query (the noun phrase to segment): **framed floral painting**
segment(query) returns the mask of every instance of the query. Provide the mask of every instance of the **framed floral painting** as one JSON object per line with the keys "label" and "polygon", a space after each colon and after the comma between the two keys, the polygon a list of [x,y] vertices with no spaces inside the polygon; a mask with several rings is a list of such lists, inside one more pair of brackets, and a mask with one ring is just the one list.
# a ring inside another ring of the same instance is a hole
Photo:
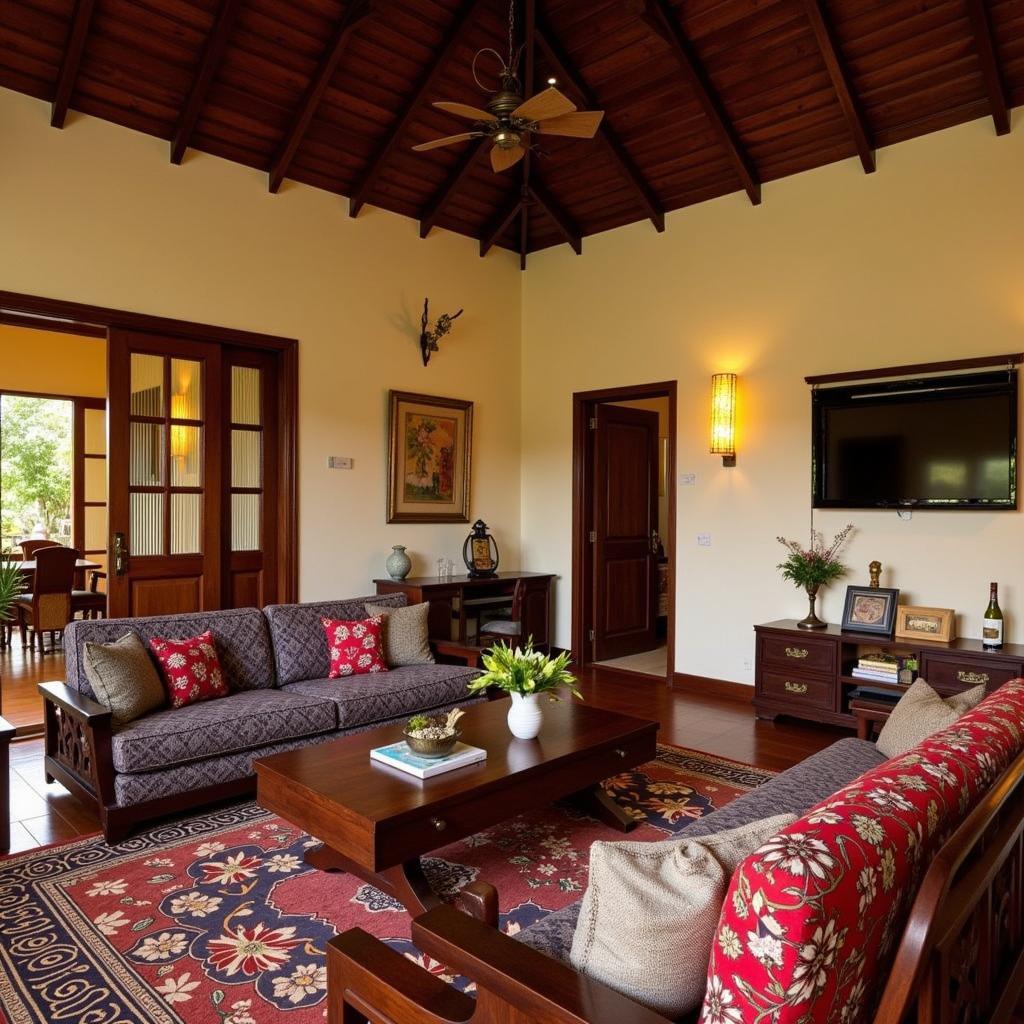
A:
{"label": "framed floral painting", "polygon": [[402,392],[390,391],[388,482],[388,523],[464,523],[470,521],[470,487],[473,402]]}

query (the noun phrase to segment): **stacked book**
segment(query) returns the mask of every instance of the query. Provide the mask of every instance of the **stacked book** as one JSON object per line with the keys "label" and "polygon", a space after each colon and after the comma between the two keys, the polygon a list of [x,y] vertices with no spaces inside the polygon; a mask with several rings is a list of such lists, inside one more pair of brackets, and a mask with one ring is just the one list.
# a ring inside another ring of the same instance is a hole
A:
{"label": "stacked book", "polygon": [[863,655],[858,659],[858,663],[852,670],[852,676],[861,679],[895,684],[899,684],[900,661],[897,656],[881,652],[871,652]]}

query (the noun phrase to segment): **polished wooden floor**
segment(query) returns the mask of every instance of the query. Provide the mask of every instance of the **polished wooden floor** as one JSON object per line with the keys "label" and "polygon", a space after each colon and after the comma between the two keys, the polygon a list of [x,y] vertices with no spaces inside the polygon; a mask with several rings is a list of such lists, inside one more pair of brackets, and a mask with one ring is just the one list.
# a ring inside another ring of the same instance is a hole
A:
{"label": "polished wooden floor", "polygon": [[[662,681],[642,676],[628,676],[598,669],[588,672],[581,681],[585,699],[592,704],[660,721],[660,740],[776,770],[784,769],[848,733],[837,729],[790,722],[757,722],[748,702],[667,689]],[[11,797],[12,853],[97,832],[97,818],[57,783],[47,785],[43,772],[43,748],[41,736],[15,740],[11,747]],[[0,653],[4,693],[4,714],[21,715],[27,720],[42,717],[34,683],[39,679],[62,678],[63,666],[61,655],[21,656],[17,639],[13,648]],[[7,673],[16,667],[14,682]]]}
{"label": "polished wooden floor", "polygon": [[41,654],[37,651],[23,647],[16,630],[9,646],[0,647],[0,715],[16,726],[20,735],[42,732],[43,715],[42,701],[37,689],[38,682],[63,679],[64,674],[64,662],[59,640],[56,654],[50,651],[48,637],[46,653]]}

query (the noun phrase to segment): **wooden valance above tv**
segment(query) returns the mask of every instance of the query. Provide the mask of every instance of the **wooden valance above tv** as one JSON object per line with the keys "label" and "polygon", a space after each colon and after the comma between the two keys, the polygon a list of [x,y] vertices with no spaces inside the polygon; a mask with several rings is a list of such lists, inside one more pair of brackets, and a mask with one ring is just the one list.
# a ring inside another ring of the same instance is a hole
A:
{"label": "wooden valance above tv", "polygon": [[1005,355],[981,357],[874,369],[842,372],[805,377],[805,382],[811,386],[856,381],[942,373],[986,367],[1005,366],[1015,366],[1024,362],[1024,354],[1016,353]]}

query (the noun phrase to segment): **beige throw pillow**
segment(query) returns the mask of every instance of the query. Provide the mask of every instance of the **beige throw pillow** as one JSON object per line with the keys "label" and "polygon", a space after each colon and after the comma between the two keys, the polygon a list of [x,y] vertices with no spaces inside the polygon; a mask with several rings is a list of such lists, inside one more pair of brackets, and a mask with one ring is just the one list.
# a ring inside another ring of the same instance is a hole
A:
{"label": "beige throw pillow", "polygon": [[986,694],[985,685],[979,686],[944,699],[923,679],[917,679],[901,697],[885,723],[876,742],[879,751],[890,758],[902,755],[933,734],[954,724],[961,716],[981,702]]}
{"label": "beige throw pillow", "polygon": [[389,668],[417,665],[433,664],[435,660],[430,650],[428,627],[429,601],[403,607],[391,607],[367,603],[365,607],[368,615],[384,618],[383,639],[385,659]]}
{"label": "beige throw pillow", "polygon": [[98,701],[113,712],[112,721],[115,726],[123,725],[165,705],[166,695],[162,682],[148,651],[136,633],[129,633],[112,644],[84,643],[83,664],[86,676]]}
{"label": "beige throw pillow", "polygon": [[699,1006],[704,998],[708,963],[723,903],[733,874],[739,863],[797,818],[791,814],[784,814],[693,840],[681,838],[657,842],[594,842],[591,847],[589,877],[569,959],[576,969],[668,1017],[677,1018]]}

